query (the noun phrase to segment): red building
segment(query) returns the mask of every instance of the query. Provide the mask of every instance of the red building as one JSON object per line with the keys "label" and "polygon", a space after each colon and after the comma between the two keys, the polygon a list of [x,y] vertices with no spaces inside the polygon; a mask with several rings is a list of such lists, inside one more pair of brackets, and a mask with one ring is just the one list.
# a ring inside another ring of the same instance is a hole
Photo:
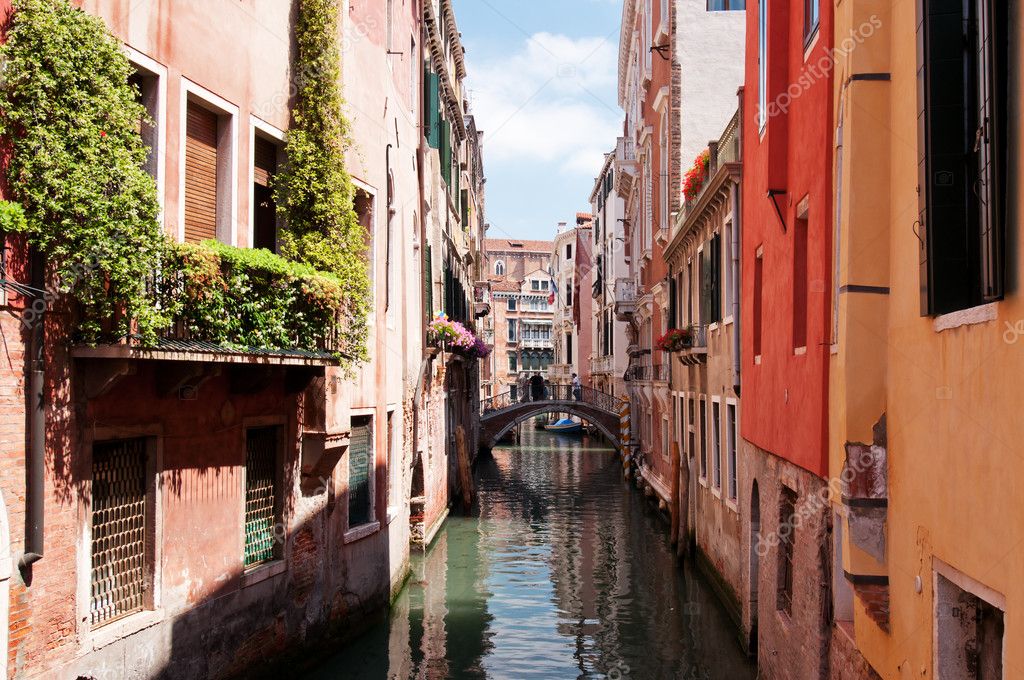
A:
{"label": "red building", "polygon": [[[750,513],[743,520],[749,532],[749,590],[744,598],[744,624],[759,655],[763,677],[821,677],[833,639],[830,617],[832,562],[820,552],[831,547],[826,483],[828,362],[831,341],[833,101],[833,4],[823,0],[760,1],[748,3],[745,81],[741,264],[741,313],[743,396],[741,431],[747,478],[740,480]],[[794,654],[776,655],[782,649],[796,650]]]}

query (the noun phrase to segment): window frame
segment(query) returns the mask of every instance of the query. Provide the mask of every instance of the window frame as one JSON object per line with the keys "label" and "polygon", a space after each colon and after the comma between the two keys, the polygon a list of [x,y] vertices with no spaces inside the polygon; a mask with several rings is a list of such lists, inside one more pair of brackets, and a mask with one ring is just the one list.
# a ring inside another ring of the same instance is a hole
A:
{"label": "window frame", "polygon": [[156,157],[155,161],[157,190],[160,212],[158,218],[161,228],[165,228],[167,145],[168,71],[166,66],[128,45],[123,45],[123,49],[133,68],[145,77],[155,78],[157,82],[156,93],[157,99],[155,112],[146,107],[154,121],[156,129]]}
{"label": "window frame", "polygon": [[707,396],[702,394],[698,396],[697,413],[697,422],[696,426],[698,431],[697,443],[699,448],[698,455],[699,464],[698,469],[700,483],[707,488],[708,484],[708,466],[707,427],[709,410],[707,407]]}
{"label": "window frame", "polygon": [[351,443],[343,456],[345,461],[344,470],[344,475],[346,495],[345,510],[345,532],[342,540],[346,544],[353,542],[377,532],[381,528],[377,516],[376,470],[378,463],[379,452],[376,445],[377,427],[375,407],[366,409],[353,409],[351,413],[351,420],[368,419],[370,453],[368,467],[368,477],[369,499],[368,520],[365,524],[351,525],[349,493],[351,493]]}
{"label": "window frame", "polygon": [[817,35],[820,27],[821,13],[821,0],[803,0],[803,34],[804,48],[807,48]]}
{"label": "window frame", "polygon": [[767,126],[768,90],[768,51],[767,47],[768,35],[768,0],[758,0],[758,105],[757,116],[759,133],[763,134]]}
{"label": "window frame", "polygon": [[[217,240],[232,246],[238,246],[238,183],[239,107],[209,90],[182,76],[181,80],[180,113],[178,134],[179,144],[179,180],[177,237],[182,244],[185,240],[186,184],[186,149],[188,110],[189,103],[193,103],[218,115],[218,159],[217,178],[218,186],[216,228]],[[226,196],[221,194],[222,189],[227,192]]]}
{"label": "window frame", "polygon": [[79,513],[79,535],[76,576],[76,610],[82,629],[83,644],[96,649],[106,646],[138,631],[163,621],[165,613],[162,602],[163,526],[162,516],[163,506],[162,490],[163,452],[163,428],[159,423],[127,427],[105,427],[87,428],[83,436],[82,450],[88,452],[88,484],[92,484],[92,452],[94,444],[118,439],[147,438],[147,479],[153,529],[151,579],[148,607],[138,612],[99,626],[89,624],[91,608],[91,566],[92,522],[91,513]]}
{"label": "window frame", "polygon": [[739,500],[738,458],[739,438],[739,408],[738,399],[729,396],[725,401],[725,431],[727,440],[726,445],[726,485],[724,494],[728,505],[734,510],[738,512]]}
{"label": "window frame", "polygon": [[[795,537],[797,529],[796,511],[799,500],[799,494],[784,484],[780,486],[778,509],[779,530],[777,531],[778,541],[777,581],[776,594],[776,609],[788,618],[792,617],[795,588]],[[783,526],[789,526],[789,531],[782,531]]]}
{"label": "window frame", "polygon": [[722,468],[722,397],[716,395],[711,397],[711,407],[709,411],[709,430],[711,442],[712,466],[712,491],[716,497],[722,497],[722,483],[723,479]]}
{"label": "window frame", "polygon": [[[279,169],[285,158],[284,146],[286,135],[283,131],[268,123],[250,114],[248,176],[248,238],[247,243],[249,248],[255,248],[255,153],[256,141],[258,137],[265,141],[273,143],[277,151],[277,159]],[[282,225],[282,219],[278,216],[276,220],[276,228],[279,236]]]}

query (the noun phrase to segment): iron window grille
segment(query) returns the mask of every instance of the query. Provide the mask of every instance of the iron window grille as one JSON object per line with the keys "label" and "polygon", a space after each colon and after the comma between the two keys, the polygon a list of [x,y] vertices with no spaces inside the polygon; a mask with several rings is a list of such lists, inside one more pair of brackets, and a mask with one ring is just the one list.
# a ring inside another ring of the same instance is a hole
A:
{"label": "iron window grille", "polygon": [[249,568],[279,558],[281,544],[279,540],[281,523],[280,518],[278,459],[279,427],[273,426],[247,430],[246,437],[245,502],[244,520],[245,524],[244,567]]}
{"label": "iron window grille", "polygon": [[145,609],[150,583],[151,558],[147,547],[151,541],[148,530],[147,465],[147,440],[142,438],[95,443],[93,448],[91,502],[91,558],[90,621],[93,626],[109,623]]}
{"label": "iron window grille", "polygon": [[792,612],[794,585],[794,570],[793,563],[794,555],[796,522],[795,511],[797,497],[796,492],[784,486],[781,492],[778,535],[779,541],[779,557],[777,609],[791,616]]}

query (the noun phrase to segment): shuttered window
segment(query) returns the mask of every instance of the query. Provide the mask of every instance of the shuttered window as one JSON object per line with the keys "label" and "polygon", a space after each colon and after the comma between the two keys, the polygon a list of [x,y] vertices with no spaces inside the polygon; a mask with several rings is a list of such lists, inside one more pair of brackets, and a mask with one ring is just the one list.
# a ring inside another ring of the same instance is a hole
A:
{"label": "shuttered window", "polygon": [[148,533],[147,514],[152,512],[147,493],[147,439],[139,438],[95,443],[93,447],[91,498],[91,573],[90,622],[94,625],[105,624],[142,610],[146,604],[147,592],[151,582],[152,558],[147,546],[152,540]]}
{"label": "shuttered window", "polygon": [[253,210],[254,240],[253,246],[276,252],[277,246],[277,222],[276,207],[271,186],[273,177],[276,176],[278,148],[273,142],[256,136],[254,149],[253,194],[254,203]]}
{"label": "shuttered window", "polygon": [[218,177],[218,152],[217,139],[218,115],[190,102],[187,106],[185,174],[185,241],[194,242],[216,238],[217,231]]}
{"label": "shuttered window", "polygon": [[702,252],[700,265],[701,271],[701,284],[702,324],[714,323],[721,320],[721,287],[720,283],[721,273],[721,237],[716,234],[710,240]]}
{"label": "shuttered window", "polygon": [[424,99],[423,122],[427,139],[429,146],[436,149],[440,148],[440,101],[439,92],[440,82],[438,74],[427,69],[424,76]]}
{"label": "shuttered window", "polygon": [[371,418],[366,416],[352,418],[352,431],[349,452],[348,477],[348,490],[349,528],[360,526],[371,522],[372,502],[372,478],[371,474],[373,455]]}
{"label": "shuttered window", "polygon": [[924,315],[945,313],[1000,299],[1004,293],[1007,142],[1007,8],[1003,0],[919,0],[921,21],[918,30],[919,124],[919,158],[920,214],[914,229],[920,243],[921,310]]}
{"label": "shuttered window", "polygon": [[451,124],[446,120],[442,120],[440,124],[440,164],[441,172],[447,186],[451,186],[452,180],[452,158],[451,135]]}

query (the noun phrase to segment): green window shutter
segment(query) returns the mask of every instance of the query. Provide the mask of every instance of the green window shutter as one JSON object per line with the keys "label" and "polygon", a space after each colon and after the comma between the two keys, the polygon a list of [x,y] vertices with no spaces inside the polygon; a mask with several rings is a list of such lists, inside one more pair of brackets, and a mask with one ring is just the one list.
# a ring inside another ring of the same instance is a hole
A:
{"label": "green window shutter", "polygon": [[440,83],[438,74],[427,69],[424,76],[424,90],[425,102],[423,114],[424,118],[423,122],[429,146],[436,149],[440,147],[440,102],[439,91]]}
{"label": "green window shutter", "polygon": [[465,189],[460,192],[461,210],[463,229],[469,228],[469,206],[468,193]]}
{"label": "green window shutter", "polygon": [[428,243],[424,250],[424,301],[426,304],[428,314],[431,318],[434,314],[433,303],[432,276],[432,254],[431,247]]}
{"label": "green window shutter", "polygon": [[451,176],[452,164],[451,131],[450,123],[446,120],[442,119],[440,123],[440,162],[442,175],[447,185],[451,185],[452,180]]}
{"label": "green window shutter", "polygon": [[349,527],[364,525],[371,521],[370,512],[371,507],[370,468],[372,460],[372,448],[370,417],[354,417],[352,421],[351,439],[349,448],[348,483]]}

